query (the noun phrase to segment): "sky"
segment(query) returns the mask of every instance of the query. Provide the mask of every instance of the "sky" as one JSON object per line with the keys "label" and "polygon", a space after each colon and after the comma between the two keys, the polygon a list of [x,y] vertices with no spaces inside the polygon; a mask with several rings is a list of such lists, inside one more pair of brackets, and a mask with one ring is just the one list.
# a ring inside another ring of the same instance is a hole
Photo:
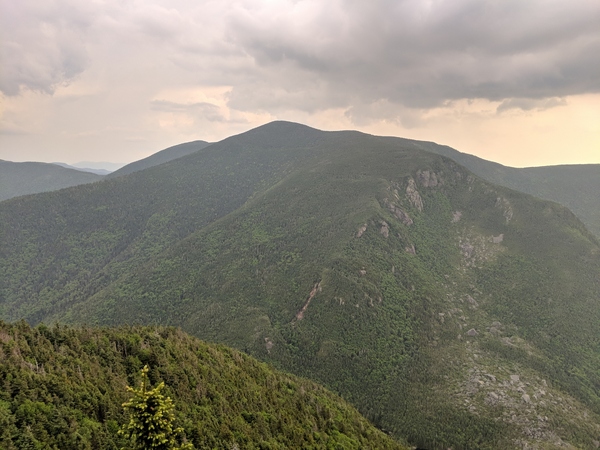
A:
{"label": "sky", "polygon": [[370,133],[433,141],[513,167],[600,162],[600,0],[313,0],[0,0],[0,160],[53,162],[106,161],[125,163],[140,159],[169,146],[198,139],[214,142],[274,120],[291,120],[326,130],[355,129]]}

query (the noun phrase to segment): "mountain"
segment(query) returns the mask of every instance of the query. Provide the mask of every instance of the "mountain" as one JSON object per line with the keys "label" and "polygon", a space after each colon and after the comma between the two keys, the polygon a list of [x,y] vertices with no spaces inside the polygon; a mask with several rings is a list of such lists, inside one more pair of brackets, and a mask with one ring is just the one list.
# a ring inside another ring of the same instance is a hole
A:
{"label": "mountain", "polygon": [[451,159],[423,150],[416,141],[383,138],[354,132],[325,132],[287,122],[275,122],[208,146],[203,150],[129,175],[62,191],[12,199],[0,206],[0,317],[9,320],[82,323],[102,325],[129,324],[177,325],[197,337],[233,346],[285,370],[317,381],[343,396],[379,428],[422,448],[593,448],[600,432],[600,248],[597,240],[568,208],[484,181]]}
{"label": "mountain", "polygon": [[13,162],[0,160],[0,201],[19,196],[62,189],[68,187],[99,181],[102,177],[98,175],[73,169],[61,167],[54,164],[35,162]]}
{"label": "mountain", "polygon": [[81,161],[73,164],[73,166],[77,168],[88,168],[98,170],[106,170],[110,172],[113,172],[119,169],[125,165],[124,163],[119,163],[104,161]]}
{"label": "mountain", "polygon": [[102,169],[89,168],[85,167],[80,167],[72,166],[68,164],[59,162],[54,162],[51,164],[54,164],[63,167],[81,171],[86,172],[88,172],[103,176],[110,174],[111,172],[110,170]]}
{"label": "mountain", "polygon": [[173,146],[158,152],[148,157],[129,164],[113,172],[108,178],[113,178],[119,176],[128,174],[161,164],[187,155],[199,151],[211,144],[207,142],[199,140]]}
{"label": "mountain", "polygon": [[97,168],[89,168],[85,165],[93,166],[102,165],[107,166],[114,163],[103,163],[83,162],[73,166],[63,163],[52,163],[28,162],[18,163],[0,160],[0,201],[23,195],[52,191],[74,186],[98,181],[104,177],[112,178],[131,173],[170,161],[200,150],[211,144],[204,141],[199,140],[170,147],[141,160],[130,163],[113,171]]}
{"label": "mountain", "polygon": [[563,165],[525,168],[513,168],[479,158],[475,156],[459,152],[451,147],[438,145],[430,142],[418,142],[417,145],[426,150],[449,157],[470,170],[477,175],[493,183],[533,195],[540,198],[561,203],[575,213],[595,236],[600,239],[600,180],[600,164]]}
{"label": "mountain", "polygon": [[23,322],[11,325],[0,322],[0,382],[3,388],[0,392],[0,447],[4,449],[22,448],[99,449],[121,448],[128,444],[116,431],[128,420],[121,405],[130,397],[125,385],[137,385],[140,369],[148,364],[150,381],[154,384],[162,381],[175,405],[177,425],[183,427],[183,433],[196,448],[284,449],[289,448],[407,449],[375,428],[353,408],[337,396],[310,381],[279,372],[235,350],[202,342],[176,329],[159,327],[106,329],[70,328],[64,326],[31,328]]}

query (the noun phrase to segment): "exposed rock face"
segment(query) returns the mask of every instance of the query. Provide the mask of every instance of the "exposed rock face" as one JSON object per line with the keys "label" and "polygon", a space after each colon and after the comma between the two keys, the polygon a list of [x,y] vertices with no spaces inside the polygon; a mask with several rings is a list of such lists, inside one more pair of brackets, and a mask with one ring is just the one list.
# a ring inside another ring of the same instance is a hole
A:
{"label": "exposed rock face", "polygon": [[367,224],[364,224],[364,225],[360,227],[356,235],[357,238],[360,238],[364,233],[367,229]]}
{"label": "exposed rock face", "polygon": [[437,186],[439,182],[438,179],[437,175],[432,171],[431,172],[427,170],[425,171],[419,171],[417,174],[418,181],[425,187],[433,187]]}
{"label": "exposed rock face", "polygon": [[475,309],[479,306],[477,301],[471,296],[467,294],[466,299],[470,306]]}
{"label": "exposed rock face", "polygon": [[[313,299],[317,292],[321,292],[321,283],[319,280],[319,282],[315,284],[308,297],[305,303],[301,309],[296,315],[296,319],[298,320],[302,320],[307,309],[312,299]],[[269,348],[266,349],[269,350]]]}
{"label": "exposed rock face", "polygon": [[410,178],[408,181],[408,185],[406,189],[406,194],[408,199],[412,205],[420,211],[424,210],[423,209],[423,202],[421,197],[417,189],[414,179]]}
{"label": "exposed rock face", "polygon": [[265,346],[268,353],[270,353],[270,350],[273,348],[274,344],[270,338],[266,337],[264,338],[265,342]]}
{"label": "exposed rock face", "polygon": [[406,246],[405,248],[406,252],[414,255],[415,253],[416,255],[416,251],[414,245],[414,244],[409,245],[411,246]]}
{"label": "exposed rock face", "polygon": [[510,222],[513,217],[513,211],[510,202],[506,199],[502,197],[498,197],[496,201],[495,207],[503,210],[503,216],[505,219],[507,225]]}
{"label": "exposed rock face", "polygon": [[460,247],[463,254],[466,258],[471,258],[472,255],[474,250],[474,246],[467,242],[460,244]]}
{"label": "exposed rock face", "polygon": [[462,216],[462,212],[458,211],[457,211],[453,213],[453,217],[451,221],[452,223],[456,223],[460,221]]}
{"label": "exposed rock face", "polygon": [[384,221],[381,222],[381,227],[380,231],[382,235],[386,238],[388,238],[389,234],[389,225]]}
{"label": "exposed rock face", "polygon": [[504,234],[500,234],[499,236],[492,236],[491,240],[493,244],[498,244],[502,242],[504,237]]}
{"label": "exposed rock face", "polygon": [[403,223],[408,226],[412,225],[413,221],[411,217],[406,212],[396,205],[392,203],[387,199],[384,199],[384,203],[387,207],[389,211],[393,214]]}
{"label": "exposed rock face", "polygon": [[399,208],[395,207],[394,208],[394,213],[397,218],[402,221],[405,225],[409,226],[413,224],[413,221],[411,217],[405,212]]}
{"label": "exposed rock face", "polygon": [[474,337],[478,335],[479,334],[476,330],[472,328],[473,329],[468,330],[466,334],[471,337]]}
{"label": "exposed rock face", "polygon": [[[558,448],[570,449],[575,447],[565,442],[558,436],[552,422],[548,419],[549,412],[559,408],[573,417],[573,423],[577,422],[577,416],[587,417],[585,412],[581,413],[578,407],[578,402],[571,398],[564,398],[546,387],[546,382],[534,376],[525,380],[525,374],[508,374],[507,368],[498,366],[498,370],[495,374],[489,373],[488,369],[496,370],[495,363],[491,365],[481,364],[481,356],[473,352],[474,364],[465,374],[466,376],[459,393],[468,409],[476,413],[481,407],[476,398],[482,399],[486,405],[493,406],[501,415],[497,419],[507,424],[523,437],[515,440],[513,448],[525,449]],[[593,448],[596,444],[592,442],[587,448]],[[534,440],[536,445],[530,446],[530,440]],[[472,346],[473,351],[478,347]]]}
{"label": "exposed rock face", "polygon": [[488,235],[479,234],[472,229],[463,233],[459,238],[459,248],[463,257],[464,265],[472,267],[481,267],[482,264],[493,259],[501,252],[507,250],[503,245],[496,245],[503,240],[503,235],[494,237],[495,241]]}

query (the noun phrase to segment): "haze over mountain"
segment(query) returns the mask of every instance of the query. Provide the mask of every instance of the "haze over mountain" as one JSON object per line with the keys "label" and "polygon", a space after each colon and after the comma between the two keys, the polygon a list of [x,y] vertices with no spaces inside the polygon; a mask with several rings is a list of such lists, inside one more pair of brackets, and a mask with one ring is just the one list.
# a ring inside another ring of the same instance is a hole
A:
{"label": "haze over mountain", "polygon": [[102,176],[95,174],[74,169],[62,167],[54,164],[35,162],[13,162],[0,160],[0,201],[8,199],[13,197],[60,189],[72,186],[95,182],[101,180]]}
{"label": "haze over mountain", "polygon": [[117,178],[60,191],[9,200],[0,204],[0,315],[1,319],[110,325],[134,323],[176,325],[198,337],[234,346],[288,371],[317,380],[349,400],[378,427],[423,448],[513,449],[527,446],[593,448],[600,431],[600,248],[597,240],[568,208],[484,181],[449,158],[423,150],[423,142],[377,137],[350,131],[324,132],[289,122],[274,122],[209,146],[181,158]]}
{"label": "haze over mountain", "polygon": [[111,170],[103,169],[98,169],[86,167],[78,167],[64,163],[58,162],[54,162],[51,164],[54,164],[63,167],[81,171],[93,173],[103,176],[107,175],[112,172]]}
{"label": "haze over mountain", "polygon": [[125,165],[124,163],[104,161],[82,161],[73,164],[74,167],[81,168],[88,168],[102,170],[106,170],[112,172],[119,169]]}
{"label": "haze over mountain", "polygon": [[[200,150],[210,144],[204,141],[194,141],[187,143],[181,144],[167,148],[141,160],[126,165],[109,163],[99,163],[83,162],[78,164],[83,166],[87,164],[101,166],[117,168],[114,172],[103,169],[70,166],[64,163],[54,163],[50,164],[37,162],[17,163],[0,160],[0,201],[23,195],[57,190],[67,187],[98,181],[104,177],[109,178],[120,176],[150,167],[155,166]],[[96,176],[78,175],[73,172],[93,174]],[[50,166],[64,168],[71,171],[57,170]]]}

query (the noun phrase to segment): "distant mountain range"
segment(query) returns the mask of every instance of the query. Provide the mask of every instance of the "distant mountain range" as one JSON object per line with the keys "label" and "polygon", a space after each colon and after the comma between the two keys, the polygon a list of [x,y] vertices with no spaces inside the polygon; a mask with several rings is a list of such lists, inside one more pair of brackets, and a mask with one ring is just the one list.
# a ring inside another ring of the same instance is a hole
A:
{"label": "distant mountain range", "polygon": [[112,172],[111,170],[103,169],[99,169],[84,167],[78,167],[64,163],[58,162],[53,162],[52,164],[67,168],[85,172],[88,172],[103,176],[110,174]]}
{"label": "distant mountain range", "polygon": [[[477,175],[493,183],[533,195],[540,198],[558,202],[572,210],[600,240],[600,195],[600,164],[565,165],[524,168],[509,167],[458,151],[450,147],[425,141],[418,141],[392,137],[382,137],[381,139],[408,143],[424,150],[449,157],[470,170]],[[27,166],[1,165],[9,162],[0,160],[0,201],[20,195],[50,191],[91,182],[98,181],[98,178],[83,177],[52,170],[44,170],[43,163],[31,163],[39,166]],[[87,168],[81,166],[95,164],[90,162],[78,163],[78,167],[60,163],[53,163],[63,167],[92,173],[110,178],[121,176],[161,164],[201,150],[212,144],[199,140],[173,146],[158,152],[148,157],[121,167],[111,172],[105,169]]]}
{"label": "distant mountain range", "polygon": [[119,163],[104,161],[81,161],[72,165],[77,168],[82,168],[106,170],[110,172],[114,172],[114,171],[119,169],[125,165],[125,163]]}
{"label": "distant mountain range", "polygon": [[275,122],[213,144],[179,158],[123,176],[58,191],[1,202],[0,206],[0,319],[101,325],[138,324],[174,325],[202,339],[230,345],[286,371],[316,380],[348,400],[379,428],[420,448],[594,448],[600,432],[600,246],[596,237],[565,206],[490,183],[453,160],[424,148],[435,144],[349,132],[325,132],[290,122]]}
{"label": "distant mountain range", "polygon": [[62,167],[54,164],[34,162],[12,162],[0,160],[0,201],[23,195],[33,194],[43,192],[51,191],[82,184],[91,183],[101,180],[102,176],[95,174],[74,169]]}
{"label": "distant mountain range", "polygon": [[[210,144],[203,141],[195,141],[174,146],[161,151],[146,158],[124,166],[120,164],[84,162],[72,166],[64,163],[23,162],[19,163],[0,160],[0,201],[23,195],[52,191],[83,184],[96,182],[106,176],[110,178],[130,173],[178,158],[205,147]],[[91,167],[99,164],[107,168],[112,164],[116,168],[114,172],[108,170]]]}

